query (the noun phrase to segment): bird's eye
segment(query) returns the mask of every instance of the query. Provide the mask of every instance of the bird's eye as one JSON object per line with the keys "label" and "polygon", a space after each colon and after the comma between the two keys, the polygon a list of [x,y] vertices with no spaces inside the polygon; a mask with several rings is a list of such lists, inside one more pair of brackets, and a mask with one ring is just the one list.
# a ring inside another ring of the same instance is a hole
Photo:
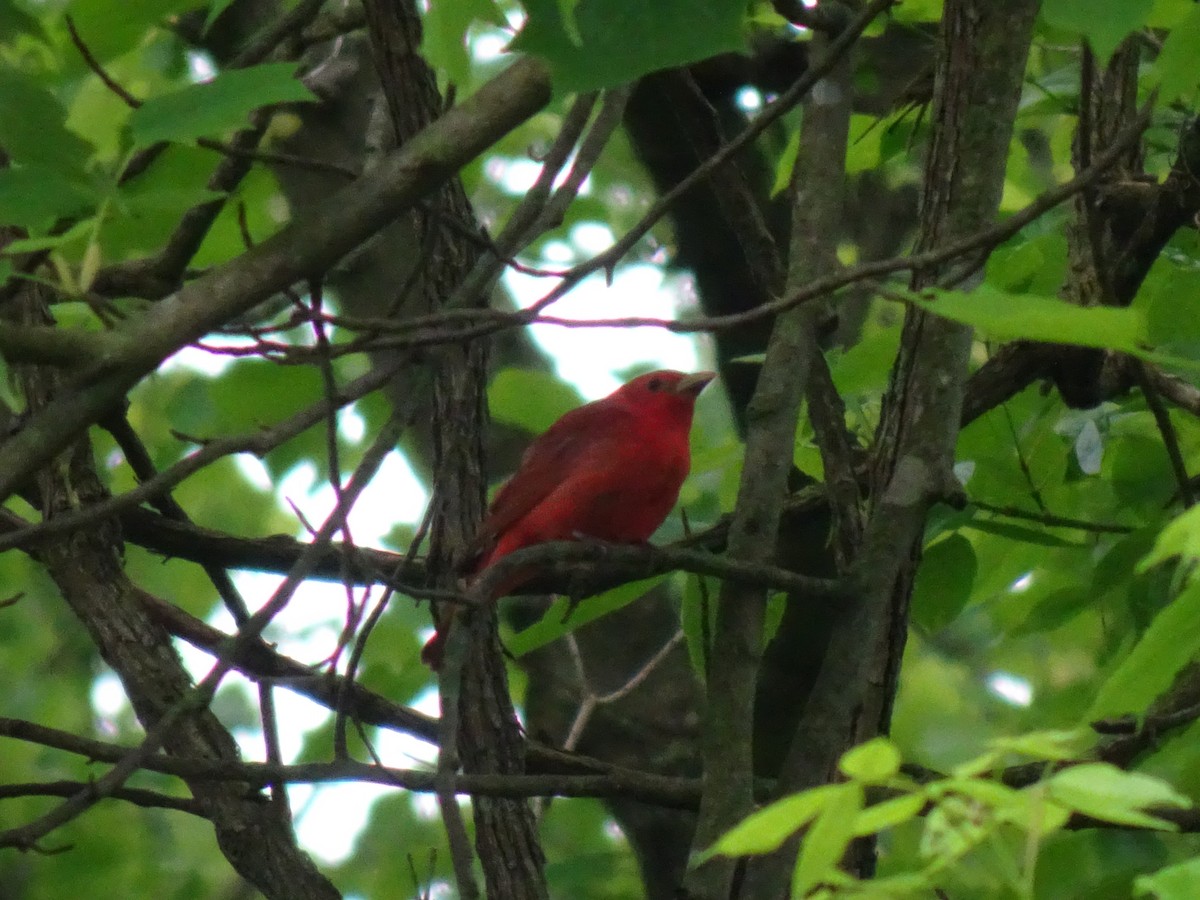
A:
{"label": "bird's eye", "polygon": [[652,392],[659,391],[663,385],[662,379],[656,377],[650,379],[647,385],[648,389]]}

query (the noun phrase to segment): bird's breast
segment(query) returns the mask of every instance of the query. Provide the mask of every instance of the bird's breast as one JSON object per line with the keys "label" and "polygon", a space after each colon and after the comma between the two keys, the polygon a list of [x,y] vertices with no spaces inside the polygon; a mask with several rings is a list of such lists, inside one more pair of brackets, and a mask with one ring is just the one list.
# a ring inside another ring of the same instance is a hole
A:
{"label": "bird's breast", "polygon": [[608,484],[588,499],[581,534],[595,539],[625,543],[645,542],[654,533],[672,511],[689,468],[688,446],[655,446],[655,441],[645,441],[615,467]]}

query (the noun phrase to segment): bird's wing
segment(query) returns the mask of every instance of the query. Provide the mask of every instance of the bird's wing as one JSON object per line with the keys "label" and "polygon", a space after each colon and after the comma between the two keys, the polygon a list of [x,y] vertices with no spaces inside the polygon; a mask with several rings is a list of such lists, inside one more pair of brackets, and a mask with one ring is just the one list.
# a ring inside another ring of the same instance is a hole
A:
{"label": "bird's wing", "polygon": [[481,553],[503,533],[527,514],[561,484],[570,480],[578,473],[614,456],[621,442],[630,438],[624,421],[629,413],[613,404],[591,403],[569,411],[529,445],[515,474],[497,493],[475,543]]}

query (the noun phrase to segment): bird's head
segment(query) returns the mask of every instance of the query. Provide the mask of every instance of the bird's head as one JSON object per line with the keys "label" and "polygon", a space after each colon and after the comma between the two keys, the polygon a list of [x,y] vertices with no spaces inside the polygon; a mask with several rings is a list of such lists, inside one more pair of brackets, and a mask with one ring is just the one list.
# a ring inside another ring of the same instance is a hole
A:
{"label": "bird's head", "polygon": [[652,411],[656,414],[683,417],[689,424],[696,399],[703,390],[716,376],[713,372],[684,373],[671,370],[659,370],[642,375],[625,384],[613,395],[624,403],[641,411]]}

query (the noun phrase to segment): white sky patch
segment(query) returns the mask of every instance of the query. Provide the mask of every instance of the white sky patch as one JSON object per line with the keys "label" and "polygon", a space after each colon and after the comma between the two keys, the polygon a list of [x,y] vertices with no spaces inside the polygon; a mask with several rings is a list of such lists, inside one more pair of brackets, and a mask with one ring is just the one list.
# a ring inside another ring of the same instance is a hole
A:
{"label": "white sky patch", "polygon": [[[543,163],[527,157],[511,157],[495,156],[488,159],[485,164],[485,171],[488,177],[492,181],[506,193],[513,196],[523,196],[533,187],[543,170]],[[564,183],[573,168],[574,156],[570,156],[558,172],[552,186],[557,187]],[[587,175],[580,184],[577,196],[589,196],[592,190],[591,177]]]}
{"label": "white sky patch", "polygon": [[115,734],[117,730],[116,721],[129,705],[119,677],[113,671],[107,670],[93,680],[90,695],[90,705],[105,729]]}
{"label": "white sky patch", "polygon": [[485,172],[488,178],[510,195],[520,195],[526,193],[535,183],[543,166],[533,160],[508,157],[490,157],[485,164]]}
{"label": "white sky patch", "polygon": [[[551,264],[563,266],[575,263],[576,255],[570,244],[560,240],[546,242],[542,254],[544,262]],[[543,279],[538,279],[534,276],[523,276],[542,284],[547,282]],[[549,285],[544,289],[549,291]],[[512,273],[516,276],[520,273]]]}
{"label": "white sky patch", "polygon": [[[532,335],[554,362],[560,377],[576,386],[587,400],[603,396],[617,388],[632,367],[661,367],[693,372],[701,367],[695,339],[656,328],[569,328],[545,325],[532,328]],[[677,274],[665,275],[666,248],[655,249],[651,264],[634,262],[618,267],[610,286],[602,273],[585,280],[547,312],[562,318],[593,319],[633,317],[675,319],[686,281]],[[289,787],[300,844],[329,864],[347,859],[377,797],[396,789],[381,785],[343,783]],[[334,650],[346,613],[347,596],[342,585],[311,581],[303,583],[266,633],[280,653],[304,663],[320,663]],[[392,452],[354,507],[349,522],[356,544],[378,547],[397,524],[417,522],[423,513],[429,495],[402,454]],[[282,508],[290,513],[289,498],[315,529],[333,509],[335,494],[327,483],[318,483],[316,466],[301,464],[272,485],[268,470],[255,458],[240,454],[237,461],[248,482],[273,491]],[[566,268],[609,248],[617,238],[609,225],[598,220],[575,224],[563,236],[542,244],[539,266]],[[283,761],[292,762],[303,747],[305,735],[329,720],[330,711],[286,689],[274,690]],[[426,769],[435,763],[436,748],[414,737],[382,730],[375,735],[376,750],[388,766]],[[514,197],[525,193],[541,173],[541,165],[528,158],[502,157],[485,162],[486,175]],[[179,351],[162,366],[165,372],[177,367],[218,378],[237,360],[191,347]],[[129,706],[117,677],[107,673],[96,679],[91,692],[92,705],[101,720],[115,721]],[[253,612],[267,602],[281,583],[280,575],[236,571],[234,580]],[[529,306],[554,286],[554,280],[506,271],[505,284],[523,308]],[[488,29],[476,36],[472,48],[478,62],[501,56],[511,35]],[[339,434],[356,444],[369,438],[363,417],[351,407],[339,415]],[[207,674],[214,662],[212,656],[176,641],[187,668],[197,680]],[[188,54],[189,73],[195,82],[213,78],[218,70],[203,54]],[[236,736],[247,758],[263,759],[263,737],[240,728]],[[414,811],[434,819],[440,814],[433,794],[413,794]],[[432,687],[411,705],[432,717],[439,714],[438,694]],[[231,615],[218,608],[209,623],[227,633],[234,631]],[[242,676],[231,672],[224,684],[240,686],[256,705],[255,688]],[[222,346],[249,344],[250,340],[224,335],[213,339]],[[442,882],[433,887],[433,897],[452,897],[453,887]],[[518,30],[524,17],[509,11],[510,24]],[[608,830],[614,842],[624,839],[614,822]],[[579,193],[586,196],[593,190],[588,178]],[[309,536],[297,522],[296,534],[304,541]],[[355,589],[354,600],[362,602],[363,590]],[[630,193],[627,205],[639,199]]]}
{"label": "white sky patch", "polygon": [[471,46],[474,61],[478,63],[486,63],[494,61],[505,55],[506,49],[511,41],[511,35],[498,31],[489,31],[479,35],[473,39]]}
{"label": "white sky patch", "polygon": [[615,820],[609,819],[604,822],[604,831],[607,838],[614,843],[627,844],[627,839],[623,830]]}
{"label": "white sky patch", "polygon": [[1033,585],[1035,574],[1031,571],[1024,574],[1015,580],[1010,586],[1009,590],[1013,593],[1020,593],[1029,589]]}
{"label": "white sky patch", "polygon": [[[437,750],[435,746],[411,736],[391,731],[381,731],[376,740],[376,749],[382,759],[389,764],[399,767],[412,767],[433,766],[437,759]],[[430,687],[415,698],[409,707],[430,717],[438,717],[440,713],[440,701],[436,688]]]}
{"label": "white sky patch", "polygon": [[993,673],[988,677],[987,684],[990,691],[1003,700],[1011,705],[1024,708],[1031,705],[1033,698],[1033,687],[1028,680],[1007,672],[998,671]]}
{"label": "white sky patch", "polygon": [[[420,519],[429,496],[403,455],[394,451],[387,455],[372,482],[360,496],[350,513],[349,524],[356,543],[379,544],[398,522],[414,522]],[[314,528],[318,528],[334,508],[336,497],[333,487],[327,483],[316,484],[317,472],[315,466],[304,462],[291,470],[278,484],[278,495],[282,499],[284,508],[290,511],[289,498]],[[301,540],[308,536],[300,531]]]}
{"label": "white sky patch", "polygon": [[264,491],[272,490],[274,486],[270,472],[264,462],[258,457],[248,453],[239,453],[234,456],[234,461],[240,472],[251,485]]}
{"label": "white sky patch", "polygon": [[759,111],[763,105],[763,97],[760,91],[755,88],[748,86],[743,86],[737,93],[735,97],[735,104],[744,112],[751,113]]}
{"label": "white sky patch", "polygon": [[[700,365],[695,341],[687,335],[675,334],[656,327],[622,328],[573,328],[554,325],[535,325],[530,328],[531,335],[556,361],[559,376],[575,385],[588,400],[608,395],[623,381],[619,374],[641,364],[694,372]],[[586,279],[546,311],[563,319],[600,319],[639,317],[670,319],[676,315],[676,296],[665,287],[665,273],[655,266],[636,264],[619,268],[610,287],[606,285],[602,273]],[[533,304],[554,285],[548,279],[507,271],[504,280],[522,308]]]}
{"label": "white sky patch", "polygon": [[570,232],[571,241],[579,251],[588,256],[597,255],[609,249],[615,242],[615,236],[612,230],[606,223],[592,221],[579,223],[573,227]]}
{"label": "white sky patch", "polygon": [[217,68],[212,58],[206,53],[194,50],[189,50],[186,55],[189,77],[194,83],[210,82],[217,74]]}
{"label": "white sky patch", "polygon": [[352,853],[358,836],[368,820],[374,802],[380,797],[397,789],[383,785],[354,782],[345,782],[333,787],[317,787],[306,802],[303,814],[296,820],[296,832],[299,843],[327,864],[336,865],[346,860]]}
{"label": "white sky patch", "polygon": [[351,443],[358,444],[364,439],[366,430],[366,423],[353,404],[340,412],[338,418],[338,429],[341,436]]}
{"label": "white sky patch", "polygon": [[[216,377],[223,373],[234,361],[233,357],[212,353],[193,346],[188,346],[179,350],[163,362],[159,368],[160,372],[168,372],[180,368],[195,372],[199,372],[210,377]],[[222,342],[237,345],[238,339],[234,336],[222,336]],[[244,339],[245,345],[249,346],[249,339]]]}

